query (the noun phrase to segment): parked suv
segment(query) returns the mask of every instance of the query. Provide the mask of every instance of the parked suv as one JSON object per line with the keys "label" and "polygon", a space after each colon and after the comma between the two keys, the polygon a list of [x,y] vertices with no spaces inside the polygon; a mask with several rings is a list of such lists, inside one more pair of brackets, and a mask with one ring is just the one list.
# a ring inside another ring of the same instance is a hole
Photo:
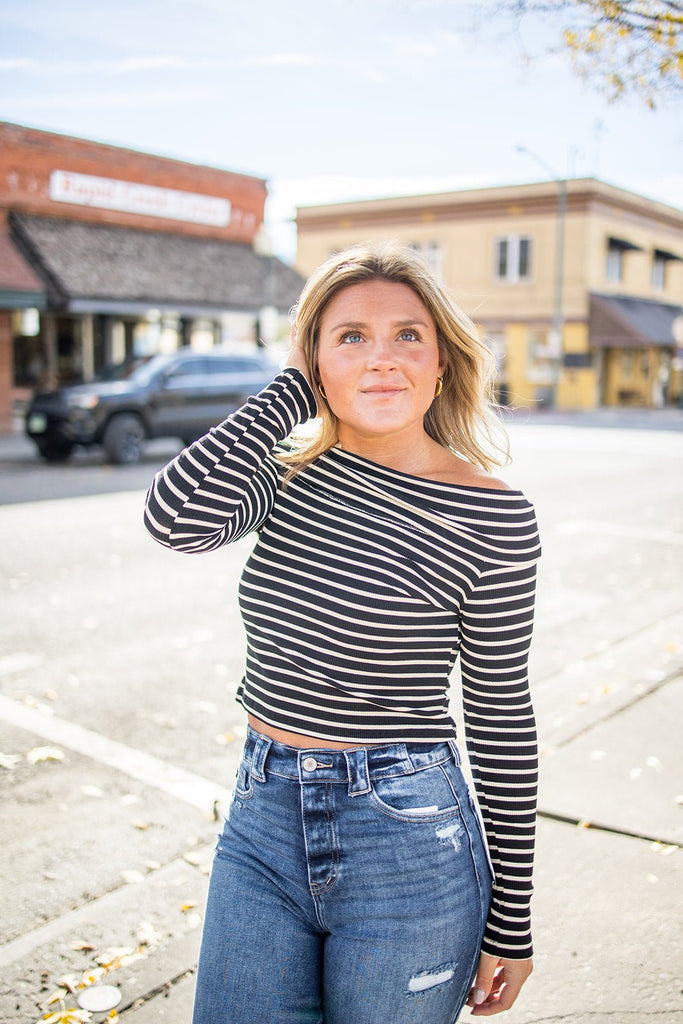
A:
{"label": "parked suv", "polygon": [[101,444],[110,462],[126,465],[139,461],[145,438],[176,437],[189,444],[242,405],[247,398],[261,390],[278,373],[278,366],[261,350],[242,353],[227,352],[217,348],[205,353],[182,350],[169,355],[161,354],[133,364],[114,368],[95,381],[35,395],[26,412],[26,432],[36,444],[41,455],[48,461],[67,460],[75,446]]}

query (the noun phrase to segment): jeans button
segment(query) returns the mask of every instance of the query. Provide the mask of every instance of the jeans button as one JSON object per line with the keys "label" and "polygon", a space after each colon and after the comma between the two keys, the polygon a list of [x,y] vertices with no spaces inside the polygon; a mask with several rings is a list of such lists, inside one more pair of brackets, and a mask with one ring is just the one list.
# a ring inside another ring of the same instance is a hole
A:
{"label": "jeans button", "polygon": [[303,768],[307,771],[314,771],[317,767],[317,762],[315,758],[311,757],[306,757],[303,762]]}

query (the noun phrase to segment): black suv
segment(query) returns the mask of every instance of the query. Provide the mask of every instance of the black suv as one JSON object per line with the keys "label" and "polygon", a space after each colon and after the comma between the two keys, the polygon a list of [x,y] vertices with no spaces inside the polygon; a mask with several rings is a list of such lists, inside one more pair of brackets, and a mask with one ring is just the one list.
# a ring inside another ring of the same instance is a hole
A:
{"label": "black suv", "polygon": [[143,442],[146,438],[177,437],[188,444],[219,423],[270,382],[278,371],[277,365],[260,349],[245,353],[225,352],[218,348],[205,353],[184,349],[169,355],[162,354],[111,370],[97,381],[36,394],[26,412],[26,432],[36,444],[41,455],[48,461],[66,460],[76,445],[102,444],[110,462],[124,464],[139,462]]}

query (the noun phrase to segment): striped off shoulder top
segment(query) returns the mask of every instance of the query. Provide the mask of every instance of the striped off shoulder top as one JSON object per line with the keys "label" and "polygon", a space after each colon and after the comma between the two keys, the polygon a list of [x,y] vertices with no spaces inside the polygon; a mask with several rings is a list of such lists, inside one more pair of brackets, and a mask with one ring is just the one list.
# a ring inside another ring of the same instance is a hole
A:
{"label": "striped off shoulder top", "polygon": [[277,459],[277,448],[297,425],[316,415],[316,400],[304,375],[289,367],[236,413],[185,450],[156,476],[147,498],[145,521],[150,534],[162,544],[188,554],[213,550],[254,530],[259,535],[242,575],[239,598],[247,636],[247,662],[237,697],[247,711],[272,726],[326,740],[349,743],[436,742],[456,736],[448,705],[449,676],[459,654],[467,748],[495,874],[493,899],[482,948],[493,955],[523,958],[531,955],[529,909],[534,838],[537,773],[536,733],[527,677],[527,659],[532,629],[535,571],[540,550],[534,510],[520,491],[459,486],[406,475],[333,447],[282,487],[286,467]]}

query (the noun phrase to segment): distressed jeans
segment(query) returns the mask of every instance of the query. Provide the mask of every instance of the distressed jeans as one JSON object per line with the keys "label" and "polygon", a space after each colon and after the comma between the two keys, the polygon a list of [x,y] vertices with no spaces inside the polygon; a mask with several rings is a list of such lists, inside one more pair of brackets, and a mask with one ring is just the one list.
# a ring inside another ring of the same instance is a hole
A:
{"label": "distressed jeans", "polygon": [[467,997],[475,974],[491,892],[491,874],[480,825],[462,774],[456,744],[393,744],[348,750],[292,748],[249,730],[227,822],[218,842],[210,884],[196,988],[193,1024],[454,1024]]}

